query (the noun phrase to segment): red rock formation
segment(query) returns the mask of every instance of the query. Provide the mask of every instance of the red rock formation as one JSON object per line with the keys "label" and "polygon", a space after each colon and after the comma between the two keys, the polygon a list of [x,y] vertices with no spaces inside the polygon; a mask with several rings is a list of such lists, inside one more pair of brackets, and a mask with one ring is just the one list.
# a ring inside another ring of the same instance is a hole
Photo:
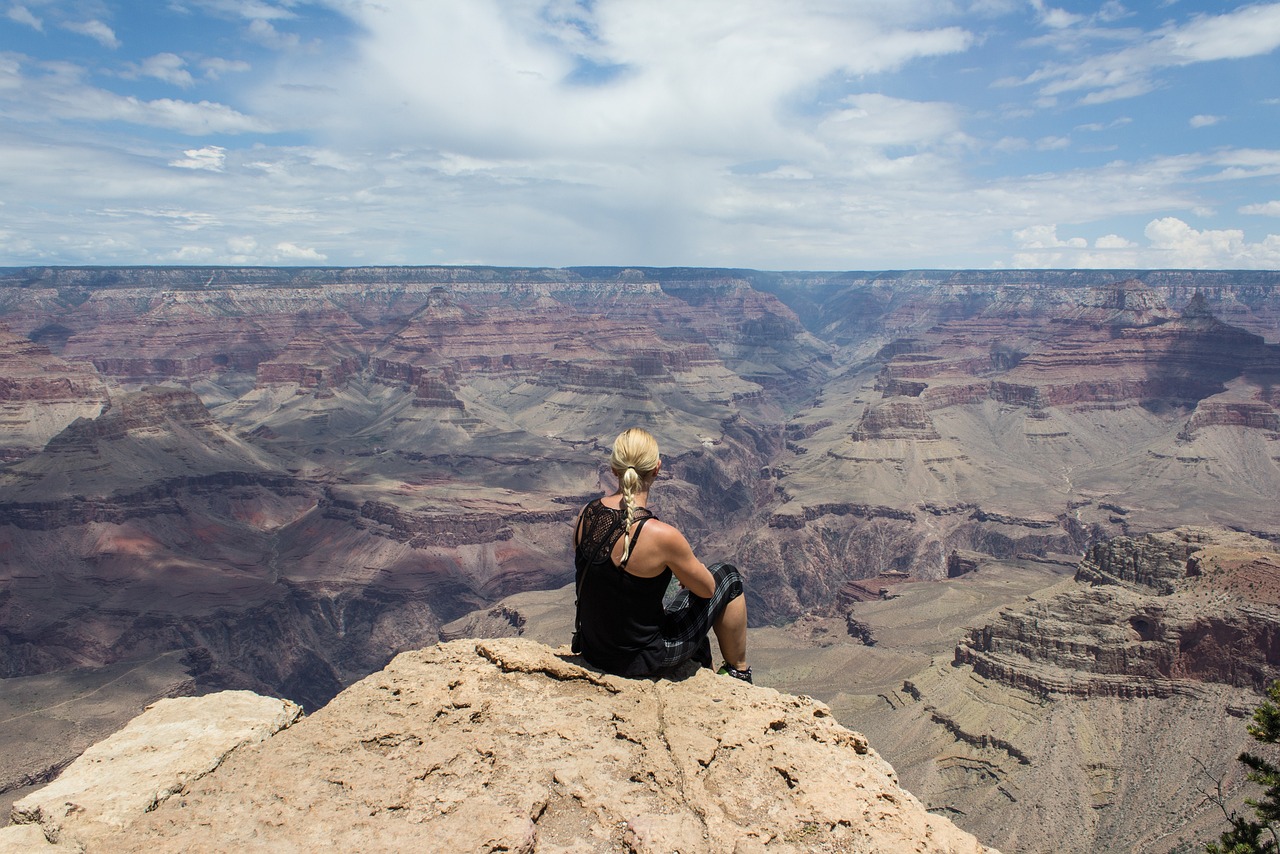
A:
{"label": "red rock formation", "polygon": [[1200,403],[1180,433],[1179,438],[1190,439],[1201,429],[1211,426],[1230,426],[1261,430],[1280,435],[1280,413],[1272,402],[1221,401],[1209,399]]}
{"label": "red rock formation", "polygon": [[339,329],[322,332],[308,331],[297,336],[281,351],[269,359],[258,363],[256,371],[258,385],[293,384],[308,390],[336,388],[358,373],[362,366],[358,341],[349,331]]}
{"label": "red rock formation", "polygon": [[852,434],[855,441],[862,441],[870,439],[909,439],[924,440],[940,438],[935,426],[921,402],[915,399],[903,400],[889,398],[883,402],[868,406]]}
{"label": "red rock formation", "polygon": [[[174,602],[201,601],[204,615],[242,586],[258,597],[251,609],[207,622],[150,621],[135,613],[83,642],[87,661],[108,636],[214,650],[212,669],[235,658],[229,624],[268,645],[283,637],[300,649],[270,680],[335,684],[355,671],[331,667],[336,659],[371,661],[503,590],[564,582],[567,501],[611,486],[599,447],[622,422],[649,424],[665,442],[664,517],[680,524],[700,550],[741,560],[760,582],[752,612],[777,620],[828,605],[845,582],[892,566],[937,579],[953,547],[1003,555],[1075,552],[1107,531],[1148,528],[1159,514],[1203,515],[1201,507],[1176,507],[1171,483],[1201,487],[1185,472],[1216,449],[1172,446],[1190,408],[1230,383],[1236,400],[1274,406],[1275,346],[1211,320],[1205,309],[1273,338],[1280,279],[1267,274],[1141,274],[1142,286],[1103,272],[823,274],[682,270],[423,268],[344,270],[165,269],[0,271],[0,312],[15,330],[37,337],[69,364],[93,362],[120,384],[172,380],[197,390],[217,418],[178,405],[162,426],[127,428],[117,415],[66,433],[36,465],[11,470],[0,499],[28,524],[0,543],[1,571],[26,578],[39,555],[53,555],[91,612],[111,610],[128,589],[88,580],[126,572],[131,551],[148,550],[151,591],[181,575]],[[1243,501],[1264,508],[1276,477],[1252,444],[1255,476]],[[1265,410],[1205,406],[1201,419],[1267,419]],[[1227,515],[1240,504],[1215,500],[1230,484],[1185,499]],[[61,477],[76,487],[41,494]],[[876,455],[859,446],[876,442],[892,450]],[[39,657],[32,643],[11,655]]]}
{"label": "red rock formation", "polygon": [[[1161,298],[1135,281],[1078,294],[1076,303],[1030,309],[1012,297],[987,303],[976,316],[950,320],[914,338],[909,347],[881,351],[889,359],[879,386],[920,396],[931,410],[989,399],[1030,407],[1154,401],[1192,403],[1222,390],[1226,381],[1247,373],[1272,374],[1280,362],[1277,348],[1265,344],[1263,338],[1215,319],[1205,298],[1198,294],[1178,316],[1164,308]],[[1051,302],[1057,294],[1036,294]]]}
{"label": "red rock formation", "polygon": [[[1076,574],[1080,588],[1019,610],[1007,610],[987,626],[972,631],[956,648],[955,664],[971,666],[977,674],[1044,696],[1057,694],[1084,697],[1164,697],[1198,692],[1197,684],[1211,682],[1261,690],[1280,675],[1280,611],[1273,604],[1280,596],[1280,555],[1267,543],[1242,535],[1204,529],[1181,529],[1167,534],[1117,539],[1094,546]],[[1226,585],[1217,574],[1224,569],[1233,574],[1239,565],[1275,568],[1275,574],[1250,570],[1267,581],[1265,590]],[[1203,592],[1230,590],[1237,594],[1205,601]]]}
{"label": "red rock formation", "polygon": [[88,363],[67,361],[53,355],[46,347],[14,334],[0,325],[0,461],[20,459],[36,452],[51,437],[76,418],[95,415],[107,400],[107,391],[97,372]]}
{"label": "red rock formation", "polygon": [[837,595],[836,602],[836,610],[847,612],[855,603],[874,601],[889,598],[889,589],[876,580],[872,580],[849,581],[842,585]]}
{"label": "red rock formation", "polygon": [[52,402],[73,402],[90,401],[100,403],[105,400],[105,389],[100,378],[90,365],[80,362],[68,362],[53,355],[46,347],[14,334],[0,325],[0,403],[37,401]]}
{"label": "red rock formation", "polygon": [[978,556],[973,554],[962,555],[957,551],[953,550],[947,559],[947,578],[954,578],[962,576],[975,571],[979,568]]}

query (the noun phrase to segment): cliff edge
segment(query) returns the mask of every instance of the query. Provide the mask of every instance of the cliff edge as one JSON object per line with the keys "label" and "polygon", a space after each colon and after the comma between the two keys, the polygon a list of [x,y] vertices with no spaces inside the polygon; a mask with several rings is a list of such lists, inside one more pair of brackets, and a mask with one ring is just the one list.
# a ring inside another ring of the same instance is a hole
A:
{"label": "cliff edge", "polygon": [[[399,655],[383,670],[350,687],[319,711],[289,726],[277,708],[263,710],[267,719],[288,727],[263,740],[241,739],[209,768],[182,774],[136,769],[133,779],[109,773],[111,763],[137,763],[141,736],[172,700],[152,707],[114,737],[127,749],[113,761],[85,754],[54,783],[14,805],[15,825],[0,831],[0,850],[100,851],[337,850],[577,851],[784,852],[817,851],[989,852],[975,838],[927,811],[859,734],[840,727],[823,704],[697,670],[670,680],[623,680],[583,667],[577,657],[525,639],[461,640]],[[139,789],[132,817],[104,819],[90,806],[92,785]],[[182,715],[195,733],[223,717],[234,691],[186,701]],[[178,786],[156,792],[156,779],[180,779]],[[167,741],[185,738],[177,730],[165,729]]]}

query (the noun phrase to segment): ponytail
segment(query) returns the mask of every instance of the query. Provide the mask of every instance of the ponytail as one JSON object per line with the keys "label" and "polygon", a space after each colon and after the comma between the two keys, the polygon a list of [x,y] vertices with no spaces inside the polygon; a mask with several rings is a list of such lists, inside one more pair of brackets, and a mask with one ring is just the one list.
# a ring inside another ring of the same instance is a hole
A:
{"label": "ponytail", "polygon": [[629,557],[632,539],[631,528],[635,518],[634,496],[657,469],[659,464],[659,451],[657,443],[653,436],[641,428],[630,428],[618,436],[614,443],[610,463],[611,469],[618,478],[622,499],[622,506],[626,514],[623,541],[622,563],[625,564]]}
{"label": "ponytail", "polygon": [[629,556],[632,538],[631,527],[634,521],[635,510],[633,497],[640,484],[640,478],[635,466],[628,466],[619,479],[622,495],[622,506],[625,512],[625,520],[623,536],[623,552],[620,563],[625,566]]}

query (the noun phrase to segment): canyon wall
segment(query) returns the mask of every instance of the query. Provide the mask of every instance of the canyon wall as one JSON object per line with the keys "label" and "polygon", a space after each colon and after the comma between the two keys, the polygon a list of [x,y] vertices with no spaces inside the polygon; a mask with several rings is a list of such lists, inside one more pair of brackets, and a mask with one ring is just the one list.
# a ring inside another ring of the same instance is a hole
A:
{"label": "canyon wall", "polygon": [[[782,633],[778,661],[831,653],[833,632],[886,684],[853,703],[858,668],[835,668],[800,693],[829,692],[884,748],[924,801],[986,839],[1016,850],[1086,851],[1100,844],[1173,851],[1212,820],[1162,782],[1197,773],[1182,744],[1195,731],[1213,732],[1202,761],[1226,775],[1242,742],[1226,735],[1275,671],[1280,580],[1266,545],[1280,540],[1280,273],[1123,271],[802,273],[683,269],[500,269],[479,267],[323,269],[144,268],[0,270],[0,670],[10,684],[177,654],[187,677],[165,676],[167,693],[247,688],[317,708],[401,651],[476,632],[524,630],[527,611],[497,604],[568,583],[572,524],[580,504],[614,486],[604,462],[612,436],[635,423],[659,436],[665,461],[651,507],[686,532],[701,557],[743,567],[754,631]],[[878,619],[929,591],[981,590],[1004,611],[971,610],[949,630],[923,612],[906,651]],[[989,567],[1025,564],[1052,575],[1086,557],[1070,587],[1025,603]],[[50,778],[73,757],[53,739],[42,756],[24,754],[24,779]],[[1252,538],[1248,548],[1198,541],[1189,524]],[[1177,760],[1143,784],[1142,763],[1162,751]],[[1152,801],[1170,806],[1149,822],[1134,819]],[[563,617],[567,601],[540,605]]]}
{"label": "canyon wall", "polygon": [[568,532],[579,505],[613,484],[603,464],[609,441],[624,426],[641,423],[660,437],[667,465],[653,496],[658,515],[680,526],[705,558],[734,560],[748,573],[753,621],[764,624],[831,610],[846,584],[893,569],[923,579],[945,578],[950,553],[1074,558],[1100,539],[1204,520],[1278,537],[1272,506],[1280,497],[1276,389],[1280,277],[1267,273],[1087,272],[839,274],[682,269],[306,268],[0,269],[0,343],[16,378],[4,386],[13,414],[0,433],[9,463],[0,470],[0,665],[12,676],[186,648],[203,684],[273,690],[312,706],[459,616],[513,592],[559,586],[569,580]]}

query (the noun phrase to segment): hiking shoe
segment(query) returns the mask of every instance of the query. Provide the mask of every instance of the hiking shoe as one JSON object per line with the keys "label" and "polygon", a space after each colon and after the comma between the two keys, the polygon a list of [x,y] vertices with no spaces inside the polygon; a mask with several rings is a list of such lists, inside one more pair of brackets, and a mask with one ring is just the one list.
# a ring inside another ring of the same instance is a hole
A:
{"label": "hiking shoe", "polygon": [[719,675],[726,675],[746,682],[749,684],[753,684],[751,668],[749,666],[744,670],[739,670],[730,666],[725,662],[716,673]]}

